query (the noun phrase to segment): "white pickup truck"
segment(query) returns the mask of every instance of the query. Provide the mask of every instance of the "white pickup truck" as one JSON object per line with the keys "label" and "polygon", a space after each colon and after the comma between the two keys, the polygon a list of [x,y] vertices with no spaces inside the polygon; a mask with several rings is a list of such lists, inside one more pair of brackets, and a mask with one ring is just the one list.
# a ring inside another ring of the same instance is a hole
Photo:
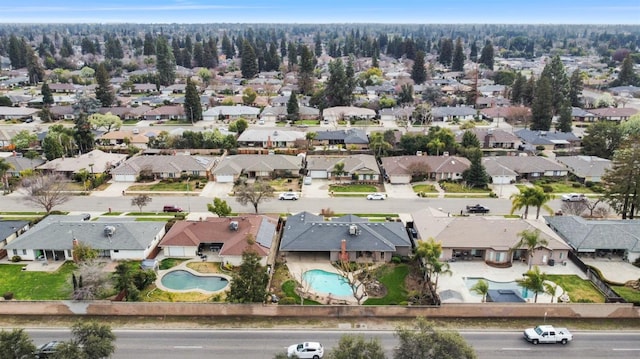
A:
{"label": "white pickup truck", "polygon": [[529,328],[524,331],[524,338],[529,342],[534,344],[545,343],[559,343],[566,344],[572,340],[572,334],[565,328],[555,328],[550,325],[540,325],[534,328]]}

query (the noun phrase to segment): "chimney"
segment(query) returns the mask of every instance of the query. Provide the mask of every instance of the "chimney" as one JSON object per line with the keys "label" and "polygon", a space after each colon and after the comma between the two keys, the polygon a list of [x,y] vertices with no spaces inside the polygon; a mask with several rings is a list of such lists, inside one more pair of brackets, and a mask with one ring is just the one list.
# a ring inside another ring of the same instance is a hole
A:
{"label": "chimney", "polygon": [[348,261],[348,255],[346,249],[346,239],[342,239],[341,244],[340,260],[344,262]]}
{"label": "chimney", "polygon": [[74,262],[78,263],[78,257],[76,252],[75,249],[79,244],[78,240],[75,238],[73,238],[72,242],[72,246],[73,250],[72,251],[72,255]]}

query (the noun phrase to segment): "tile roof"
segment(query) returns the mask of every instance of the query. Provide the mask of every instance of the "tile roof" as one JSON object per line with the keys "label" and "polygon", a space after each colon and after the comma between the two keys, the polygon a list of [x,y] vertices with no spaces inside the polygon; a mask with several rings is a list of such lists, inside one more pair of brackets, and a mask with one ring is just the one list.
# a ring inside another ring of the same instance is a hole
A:
{"label": "tile roof", "polygon": [[319,141],[328,140],[338,141],[342,141],[346,144],[368,144],[369,142],[368,138],[365,131],[361,129],[357,128],[349,128],[351,129],[337,130],[333,130],[317,131],[316,134],[315,140]]}
{"label": "tile roof", "polygon": [[143,168],[150,168],[153,173],[175,173],[184,172],[188,173],[204,171],[208,169],[214,165],[215,158],[211,157],[193,156],[181,154],[170,156],[166,155],[134,156],[110,172],[115,175],[138,174]]}
{"label": "tile roof", "polygon": [[277,170],[287,170],[297,174],[302,167],[302,162],[303,158],[301,156],[283,155],[256,155],[249,154],[245,155],[234,155],[225,157],[215,168],[212,172],[215,175],[237,175],[245,171],[270,172]]}
{"label": "tile roof", "polygon": [[544,216],[544,218],[551,228],[554,230],[575,249],[579,251],[594,251],[600,249],[623,249],[633,252],[640,252],[640,220],[588,220],[578,216]]}
{"label": "tile roof", "polygon": [[598,177],[603,175],[607,170],[612,168],[612,163],[609,159],[600,158],[596,156],[557,156],[556,161],[560,162],[568,167],[572,173],[581,178],[596,176]]}
{"label": "tile roof", "polygon": [[306,133],[301,131],[276,130],[268,129],[247,129],[238,137],[237,142],[256,142],[258,141],[263,142],[272,141],[289,142],[293,142],[297,140],[304,140],[306,137]]}
{"label": "tile roof", "polygon": [[[545,157],[533,156],[494,156],[490,157],[483,157],[482,161],[485,166],[502,166],[518,173],[519,174],[524,174],[538,172],[536,173],[551,171],[568,171],[568,169],[563,165]],[[498,164],[491,164],[492,161]]]}
{"label": "tile roof", "polygon": [[411,175],[411,166],[414,164],[426,164],[432,173],[461,173],[470,167],[470,161],[464,157],[452,156],[395,156],[391,157],[382,157],[382,165],[387,175]]}
{"label": "tile roof", "polygon": [[96,149],[88,153],[72,158],[59,158],[46,162],[37,168],[40,169],[62,172],[77,172],[83,169],[85,169],[94,173],[101,173],[106,171],[119,164],[126,159],[128,155],[124,154],[103,152],[103,151]]}
{"label": "tile roof", "polygon": [[379,174],[380,172],[374,155],[370,155],[360,154],[359,155],[341,156],[333,156],[311,155],[306,157],[307,166],[306,167],[307,170],[322,170],[331,171],[336,163],[345,163],[344,171],[348,173],[353,173],[357,171],[360,173],[374,173]]}

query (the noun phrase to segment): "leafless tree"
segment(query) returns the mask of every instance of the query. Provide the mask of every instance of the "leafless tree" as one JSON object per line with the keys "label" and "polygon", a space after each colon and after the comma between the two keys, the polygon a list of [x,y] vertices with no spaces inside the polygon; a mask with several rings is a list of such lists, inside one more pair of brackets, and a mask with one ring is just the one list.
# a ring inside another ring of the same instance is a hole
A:
{"label": "leafless tree", "polygon": [[358,305],[360,305],[362,300],[367,296],[367,289],[371,283],[375,282],[376,272],[370,266],[369,264],[344,261],[339,261],[337,267],[338,273],[345,282],[345,283],[349,285],[352,291],[352,294]]}
{"label": "leafless tree", "polygon": [[236,201],[243,205],[252,204],[256,213],[258,213],[258,206],[261,202],[266,201],[274,197],[275,189],[268,183],[257,180],[251,184],[245,182],[238,185],[235,190]]}
{"label": "leafless tree", "polygon": [[[586,207],[589,211],[589,217],[593,217],[594,216],[594,212],[600,203],[604,201],[604,197],[600,196],[602,197],[599,197],[594,201],[587,199],[584,201],[580,201],[584,203]],[[603,208],[601,205],[599,208]],[[608,210],[607,213],[608,215]]]}
{"label": "leafless tree", "polygon": [[137,206],[139,207],[139,211],[142,212],[142,208],[151,202],[152,202],[152,198],[145,194],[140,194],[140,195],[133,197],[131,201],[131,205],[133,206]]}
{"label": "leafless tree", "polygon": [[593,212],[595,215],[601,218],[605,218],[609,216],[610,212],[610,208],[605,206],[597,206]]}
{"label": "leafless tree", "polygon": [[68,202],[70,196],[66,189],[66,184],[67,182],[63,176],[58,174],[36,174],[33,176],[27,177],[23,179],[21,184],[22,190],[26,195],[25,199],[38,205],[44,208],[48,214],[55,206]]}
{"label": "leafless tree", "polygon": [[567,214],[570,215],[574,215],[579,216],[588,208],[587,205],[588,200],[583,200],[585,201],[567,201],[562,203],[561,208],[562,212]]}
{"label": "leafless tree", "polygon": [[423,180],[428,180],[431,172],[430,166],[425,163],[417,162],[416,162],[409,164],[408,169],[412,177],[412,180],[422,181]]}
{"label": "leafless tree", "polygon": [[78,273],[74,273],[74,286],[73,299],[78,300],[92,300],[100,297],[102,293],[104,293],[110,289],[110,278],[109,273],[105,272],[103,267],[103,263],[94,260],[90,260],[79,263]]}
{"label": "leafless tree", "polygon": [[307,270],[301,269],[301,272],[299,273],[300,277],[300,281],[298,284],[298,290],[300,298],[300,305],[304,305],[304,295],[309,293],[310,290],[312,286],[312,282],[308,280],[304,277],[304,272]]}

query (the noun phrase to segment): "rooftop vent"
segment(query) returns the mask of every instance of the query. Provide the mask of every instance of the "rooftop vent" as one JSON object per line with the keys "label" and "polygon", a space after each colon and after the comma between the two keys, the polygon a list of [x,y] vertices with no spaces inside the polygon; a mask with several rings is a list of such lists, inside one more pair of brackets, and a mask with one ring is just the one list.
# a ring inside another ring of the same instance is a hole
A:
{"label": "rooftop vent", "polygon": [[105,226],[104,228],[104,232],[105,236],[110,237],[114,235],[116,230],[116,227],[112,226]]}
{"label": "rooftop vent", "polygon": [[231,221],[229,225],[229,229],[233,231],[237,231],[239,226],[239,223],[236,221]]}

